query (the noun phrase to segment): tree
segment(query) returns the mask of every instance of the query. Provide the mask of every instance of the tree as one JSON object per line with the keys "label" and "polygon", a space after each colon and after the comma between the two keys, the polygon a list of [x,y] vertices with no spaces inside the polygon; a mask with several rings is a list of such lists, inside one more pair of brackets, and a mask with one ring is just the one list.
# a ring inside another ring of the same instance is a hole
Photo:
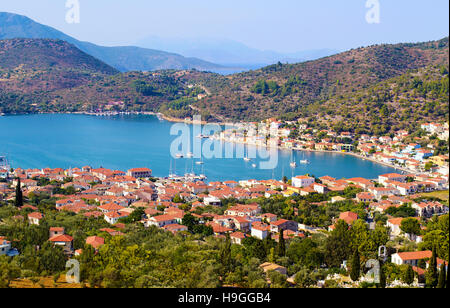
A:
{"label": "tree", "polygon": [[350,278],[354,281],[358,281],[360,277],[361,268],[360,263],[361,262],[360,259],[359,250],[357,249],[355,249],[352,260]]}
{"label": "tree", "polygon": [[286,247],[284,237],[284,231],[282,228],[279,233],[279,241],[277,247],[277,255],[280,257],[284,257],[286,254]]}
{"label": "tree", "polygon": [[415,278],[414,272],[412,266],[408,265],[408,266],[404,274],[403,281],[405,283],[409,285],[411,285],[414,281],[414,276]]}
{"label": "tree", "polygon": [[222,266],[223,272],[222,270],[223,275],[231,271],[231,240],[229,234],[227,234],[225,243],[222,247],[220,251],[220,261]]}
{"label": "tree", "polygon": [[437,286],[438,282],[437,262],[436,249],[436,247],[433,247],[432,254],[432,256],[429,262],[429,266],[426,275],[426,285],[431,288],[435,288]]}
{"label": "tree", "polygon": [[418,220],[414,218],[407,218],[402,220],[401,225],[400,227],[402,231],[408,234],[415,235],[419,235],[421,231],[421,229],[420,224]]}
{"label": "tree", "polygon": [[18,180],[16,187],[15,200],[15,206],[18,207],[22,207],[23,205],[23,195],[21,187],[21,182],[19,177]]}
{"label": "tree", "polygon": [[294,282],[296,283],[298,287],[303,288],[307,288],[314,284],[315,281],[312,279],[311,274],[309,270],[305,268],[304,268],[298,272],[295,276]]}
{"label": "tree", "polygon": [[19,267],[8,262],[7,258],[3,256],[4,257],[0,257],[0,288],[8,288],[11,281],[15,279],[20,277],[21,271]]}
{"label": "tree", "polygon": [[327,264],[331,267],[339,268],[343,261],[348,259],[351,255],[351,235],[349,231],[349,227],[347,223],[343,220],[339,220],[336,224],[335,229],[327,239],[326,244],[326,249],[325,260]]}
{"label": "tree", "polygon": [[443,263],[440,268],[439,278],[437,286],[437,288],[445,288],[446,282],[446,272],[445,263]]}
{"label": "tree", "polygon": [[380,264],[380,280],[378,286],[378,287],[383,289],[386,288],[386,275],[385,270],[383,264]]}

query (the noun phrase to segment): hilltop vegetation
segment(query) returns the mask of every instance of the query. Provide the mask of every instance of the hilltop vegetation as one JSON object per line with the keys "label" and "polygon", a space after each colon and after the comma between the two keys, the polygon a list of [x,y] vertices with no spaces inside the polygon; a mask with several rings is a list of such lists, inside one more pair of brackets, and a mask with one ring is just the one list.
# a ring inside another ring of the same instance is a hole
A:
{"label": "hilltop vegetation", "polygon": [[75,87],[87,82],[94,80],[106,75],[118,74],[118,71],[93,57],[88,55],[66,42],[54,40],[43,40],[16,39],[12,40],[4,40],[0,41],[0,91],[9,92],[15,92],[23,94],[45,92],[60,89]]}
{"label": "hilltop vegetation", "polygon": [[383,45],[364,48],[360,48],[314,61],[290,65],[280,63],[257,70],[225,77],[213,76],[213,81],[221,86],[211,87],[212,95],[200,102],[197,106],[214,114],[237,120],[259,120],[274,116],[286,114],[300,115],[306,106],[315,102],[322,102],[342,96],[348,96],[395,77],[401,76],[409,71],[433,65],[441,65],[448,66],[448,38],[439,41],[416,44]]}

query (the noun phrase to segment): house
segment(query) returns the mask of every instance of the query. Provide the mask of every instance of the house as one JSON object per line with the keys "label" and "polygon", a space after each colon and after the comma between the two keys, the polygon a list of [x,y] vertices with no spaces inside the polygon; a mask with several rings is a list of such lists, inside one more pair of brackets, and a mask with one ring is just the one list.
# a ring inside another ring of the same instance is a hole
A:
{"label": "house", "polygon": [[418,215],[419,216],[428,218],[436,214],[442,214],[448,212],[448,207],[444,205],[439,202],[422,202],[420,203],[413,203],[412,206],[416,211]]}
{"label": "house", "polygon": [[272,263],[267,262],[260,265],[260,269],[261,267],[267,275],[270,271],[276,271],[283,275],[287,275],[287,270],[285,267]]}
{"label": "house", "polygon": [[49,238],[52,238],[59,235],[64,235],[65,233],[65,229],[61,227],[51,227],[49,231]]}
{"label": "house", "polygon": [[11,242],[6,240],[6,238],[4,237],[0,237],[0,256],[5,255],[6,255],[10,252],[11,248]]}
{"label": "house", "polygon": [[225,213],[225,215],[231,216],[235,216],[246,217],[246,216],[250,217],[254,217],[259,214],[261,213],[261,208],[258,204],[254,204],[242,205],[238,204],[228,209]]}
{"label": "house", "polygon": [[386,225],[390,230],[390,232],[392,236],[396,236],[400,235],[402,231],[400,227],[402,222],[403,218],[391,218],[393,219],[388,219],[387,223],[386,221]]}
{"label": "house", "polygon": [[37,225],[39,225],[41,220],[45,217],[39,212],[34,212],[29,214],[28,215],[28,219],[30,224]]}
{"label": "house", "polygon": [[316,183],[314,183],[313,187],[314,191],[315,191],[320,194],[324,194],[328,192],[329,191],[328,187],[322,184]]}
{"label": "house", "polygon": [[262,215],[261,216],[262,221],[267,221],[269,223],[276,221],[277,221],[277,215],[271,213],[267,213]]}
{"label": "house", "polygon": [[386,197],[399,194],[399,191],[394,187],[374,187],[369,189],[369,191],[374,195],[377,200],[381,200],[384,197]]}
{"label": "house", "polygon": [[241,245],[242,245],[242,240],[246,238],[246,234],[238,231],[231,234],[230,235],[231,242],[234,244]]}
{"label": "house", "polygon": [[251,228],[251,236],[252,236],[261,240],[263,240],[268,237],[269,232],[270,230],[270,226],[266,224],[259,222],[253,222]]}
{"label": "house", "polygon": [[129,216],[129,213],[125,212],[117,211],[110,211],[112,212],[107,212],[104,216],[104,218],[108,223],[113,225],[117,223],[121,218],[125,218]]}
{"label": "house", "polygon": [[177,224],[170,224],[168,225],[164,225],[166,226],[162,227],[164,230],[172,232],[174,234],[178,233],[179,232],[188,231],[188,227],[183,225]]}
{"label": "house", "polygon": [[290,230],[295,232],[298,231],[298,223],[296,222],[283,219],[280,219],[280,220],[273,222],[270,223],[270,231],[274,233],[278,233],[282,230]]}
{"label": "house", "polygon": [[94,249],[97,249],[103,245],[104,245],[105,241],[106,240],[102,237],[95,236],[91,236],[86,239],[86,243],[87,245],[91,245]]}
{"label": "house", "polygon": [[161,228],[167,225],[177,224],[177,220],[174,216],[165,214],[165,215],[156,216],[149,218],[146,222],[146,227],[155,226],[159,228]]}
{"label": "house", "polygon": [[357,219],[358,221],[358,214],[353,212],[347,211],[349,212],[346,212],[340,213],[339,220],[344,220],[348,225],[352,225]]}
{"label": "house", "polygon": [[148,178],[152,177],[152,170],[147,168],[135,168],[127,171],[127,176],[133,177],[136,178]]}
{"label": "house", "polygon": [[72,253],[73,247],[73,237],[63,234],[62,235],[58,235],[53,237],[48,240],[54,244],[54,245],[62,247],[65,253],[69,254]]}
{"label": "house", "polygon": [[402,252],[394,254],[391,256],[391,260],[393,264],[400,265],[407,264],[413,266],[418,266],[419,259],[420,260],[424,260],[428,259],[432,257],[432,251],[427,250],[429,251],[406,252]]}
{"label": "house", "polygon": [[390,173],[388,174],[380,175],[378,178],[378,182],[382,184],[384,184],[388,181],[392,181],[399,182],[403,183],[406,182],[406,176],[404,175],[394,173]]}
{"label": "house", "polygon": [[358,202],[362,202],[369,203],[375,200],[375,196],[373,194],[366,192],[361,192],[363,193],[359,193],[356,195],[356,199]]}
{"label": "house", "polygon": [[315,183],[315,179],[311,177],[307,176],[297,176],[292,178],[292,184],[294,187],[301,188],[309,187]]}
{"label": "house", "polygon": [[203,201],[205,205],[219,206],[221,205],[221,201],[218,197],[212,196],[207,196],[209,197],[205,197]]}

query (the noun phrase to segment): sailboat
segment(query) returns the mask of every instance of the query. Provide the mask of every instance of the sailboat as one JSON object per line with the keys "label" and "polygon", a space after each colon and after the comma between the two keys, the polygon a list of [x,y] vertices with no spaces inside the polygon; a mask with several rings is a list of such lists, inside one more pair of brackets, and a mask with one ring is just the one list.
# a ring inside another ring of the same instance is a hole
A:
{"label": "sailboat", "polygon": [[309,160],[305,159],[305,155],[303,152],[303,159],[301,160],[300,161],[301,164],[309,164],[310,163]]}
{"label": "sailboat", "polygon": [[294,159],[293,154],[293,150],[291,153],[291,161],[290,165],[292,168],[296,168],[297,166],[297,164]]}
{"label": "sailboat", "polygon": [[[172,160],[170,160],[170,167],[169,174],[169,178],[174,178],[176,177],[176,173],[172,171]],[[175,163],[175,171],[176,169],[176,161]]]}
{"label": "sailboat", "polygon": [[252,160],[248,157],[248,148],[246,147],[245,146],[244,151],[246,151],[245,155],[244,156],[244,161],[248,162]]}

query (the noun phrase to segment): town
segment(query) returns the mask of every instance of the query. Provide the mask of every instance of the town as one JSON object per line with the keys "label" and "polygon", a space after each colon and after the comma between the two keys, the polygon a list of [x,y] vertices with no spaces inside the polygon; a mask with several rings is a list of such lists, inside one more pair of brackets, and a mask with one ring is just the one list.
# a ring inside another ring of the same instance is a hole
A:
{"label": "town", "polygon": [[[360,261],[376,258],[379,246],[388,247],[389,261],[388,286],[423,286],[433,283],[429,268],[433,266],[438,270],[446,269],[448,260],[448,177],[442,174],[443,169],[448,169],[448,156],[431,156],[432,150],[420,150],[420,144],[399,146],[401,137],[394,140],[369,138],[359,148],[384,158],[388,155],[376,152],[378,148],[387,151],[403,148],[399,153],[413,155],[418,159],[404,157],[407,162],[412,161],[416,172],[383,174],[374,180],[362,178],[337,179],[327,176],[317,178],[307,175],[295,176],[291,179],[249,180],[205,183],[199,180],[177,180],[153,177],[151,168],[134,168],[125,172],[88,166],[66,169],[13,169],[5,166],[0,172],[0,254],[19,259],[25,248],[14,231],[19,226],[45,226],[44,234],[49,238],[29,244],[34,248],[46,241],[63,252],[66,258],[83,258],[86,247],[91,247],[98,254],[110,240],[127,236],[132,224],[148,230],[157,230],[182,238],[192,236],[213,237],[226,245],[250,247],[254,256],[259,256],[259,270],[267,276],[267,285],[278,283],[283,286],[350,287],[370,283],[360,269],[355,277],[349,278],[347,270],[356,268],[353,259]],[[285,257],[300,262],[306,258],[294,250],[307,242],[315,251],[319,250],[315,241],[326,241],[326,248],[336,252],[347,247],[334,248],[329,245],[340,245],[342,232],[357,232],[368,237],[377,234],[381,239],[369,241],[373,247],[368,248],[356,241],[350,244],[363,246],[356,249],[357,257],[350,250],[328,261],[323,252],[318,252],[309,270],[296,272],[299,268],[287,261]],[[91,222],[88,233],[67,224],[67,217],[76,217]],[[327,272],[323,277],[312,279],[313,274],[331,267],[342,269],[336,273]],[[258,253],[260,243],[273,243],[267,251]]]}

